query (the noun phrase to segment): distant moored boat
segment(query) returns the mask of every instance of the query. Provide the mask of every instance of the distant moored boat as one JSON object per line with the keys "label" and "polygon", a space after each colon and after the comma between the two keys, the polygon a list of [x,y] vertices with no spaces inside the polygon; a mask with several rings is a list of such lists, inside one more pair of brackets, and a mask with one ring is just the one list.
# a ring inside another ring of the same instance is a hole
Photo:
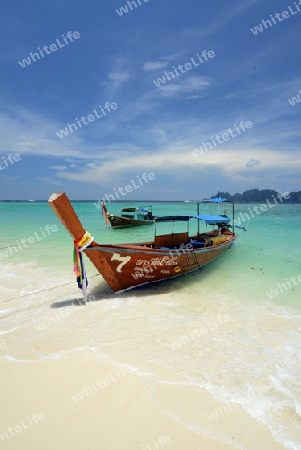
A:
{"label": "distant moored boat", "polygon": [[107,225],[108,221],[113,229],[144,225],[150,225],[155,222],[155,218],[152,213],[152,206],[142,206],[135,208],[131,207],[127,208],[123,208],[121,211],[121,216],[114,215],[109,213],[104,202],[103,201],[102,206],[103,215],[105,215]]}

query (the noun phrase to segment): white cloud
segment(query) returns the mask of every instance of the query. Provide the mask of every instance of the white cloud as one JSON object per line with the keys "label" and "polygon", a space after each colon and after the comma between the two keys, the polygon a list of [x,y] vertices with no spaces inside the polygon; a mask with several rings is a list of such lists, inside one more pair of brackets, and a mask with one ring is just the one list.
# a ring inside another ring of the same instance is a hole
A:
{"label": "white cloud", "polygon": [[169,63],[168,61],[153,61],[155,62],[150,61],[145,63],[144,62],[143,69],[147,71],[151,71],[159,69],[166,67]]}
{"label": "white cloud", "polygon": [[113,72],[108,75],[108,77],[109,79],[115,82],[120,83],[127,81],[130,77],[130,74],[125,72]]}
{"label": "white cloud", "polygon": [[[189,179],[197,174],[210,174],[217,177],[222,176],[238,181],[248,183],[251,179],[252,183],[262,183],[262,173],[272,181],[274,177],[283,173],[283,169],[290,169],[292,165],[296,168],[301,168],[301,154],[297,151],[291,153],[289,161],[286,154],[270,150],[256,150],[248,147],[243,151],[239,151],[235,148],[229,148],[225,152],[223,147],[213,149],[196,158],[190,153],[192,147],[178,143],[173,143],[156,153],[145,153],[135,156],[108,160],[101,163],[87,165],[80,173],[64,172],[57,174],[60,178],[96,184],[112,188],[129,182],[133,176],[140,175],[144,172],[154,172],[157,180],[158,178],[174,174]],[[246,154],[252,151],[255,157],[259,156],[265,163],[263,167],[259,166],[255,175],[246,168]]]}
{"label": "white cloud", "polygon": [[6,108],[5,112],[0,111],[0,121],[1,125],[0,138],[0,153],[5,152],[9,149],[19,154],[50,156],[79,157],[83,154],[81,138],[79,133],[68,136],[68,142],[63,142],[55,136],[56,131],[62,128],[63,124],[58,122],[51,118],[43,116],[43,113],[35,113],[24,107],[11,106]]}
{"label": "white cloud", "polygon": [[107,87],[110,94],[112,96],[120,86],[127,82],[131,77],[130,68],[132,67],[131,62],[128,58],[124,57],[113,57],[110,64],[110,68],[107,74],[107,80],[103,81],[102,85]]}
{"label": "white cloud", "polygon": [[189,76],[191,77],[179,78],[179,83],[172,82],[168,82],[168,84],[162,85],[157,89],[163,97],[168,97],[183,96],[188,99],[201,98],[205,96],[205,91],[212,85],[208,78],[195,76]]}
{"label": "white cloud", "polygon": [[61,181],[45,177],[40,177],[36,179],[39,179],[37,180],[43,181],[51,185],[62,185],[63,183]]}
{"label": "white cloud", "polygon": [[67,166],[62,166],[59,165],[55,166],[49,166],[50,170],[51,169],[62,171],[65,170]]}
{"label": "white cloud", "polygon": [[252,159],[250,160],[249,160],[245,167],[254,167],[256,165],[261,164],[261,161],[260,160]]}

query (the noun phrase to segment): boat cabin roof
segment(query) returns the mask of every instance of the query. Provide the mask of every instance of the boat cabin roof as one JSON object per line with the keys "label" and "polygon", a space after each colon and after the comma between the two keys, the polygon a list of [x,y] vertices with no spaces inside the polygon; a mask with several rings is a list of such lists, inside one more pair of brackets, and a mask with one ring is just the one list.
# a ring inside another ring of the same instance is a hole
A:
{"label": "boat cabin roof", "polygon": [[222,216],[204,215],[188,215],[184,216],[167,216],[157,217],[156,222],[180,221],[188,221],[193,218],[198,220],[202,220],[206,222],[207,224],[212,225],[230,222],[230,218]]}
{"label": "boat cabin roof", "polygon": [[148,209],[143,207],[134,208],[130,207],[132,208],[124,208],[120,211],[123,212],[133,212],[133,213],[137,211],[137,212],[139,211],[143,212],[147,212],[149,211]]}
{"label": "boat cabin roof", "polygon": [[120,211],[123,212],[134,212],[138,209],[136,208],[124,208]]}
{"label": "boat cabin roof", "polygon": [[234,203],[230,200],[225,199],[227,198],[215,197],[217,198],[204,199],[199,203],[226,203],[224,202],[230,203]]}

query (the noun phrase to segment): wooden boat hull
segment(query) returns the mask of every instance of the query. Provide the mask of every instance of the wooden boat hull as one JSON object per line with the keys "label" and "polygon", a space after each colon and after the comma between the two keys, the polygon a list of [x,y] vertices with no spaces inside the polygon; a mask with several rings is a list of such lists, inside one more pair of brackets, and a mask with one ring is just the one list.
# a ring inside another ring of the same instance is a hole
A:
{"label": "wooden boat hull", "polygon": [[[121,291],[152,282],[156,282],[169,279],[195,271],[210,263],[225,253],[234,243],[236,235],[228,231],[227,233],[218,236],[212,232],[195,236],[188,239],[195,240],[194,244],[187,244],[188,233],[178,233],[156,237],[154,241],[134,244],[100,245],[93,241],[84,251],[111,288],[116,292]],[[65,193],[56,193],[50,197],[49,204],[75,241],[80,241],[86,233],[80,222]],[[201,245],[200,238],[203,241]]]}
{"label": "wooden boat hull", "polygon": [[93,256],[95,266],[109,285],[115,292],[124,290],[148,283],[152,282],[156,282],[184,275],[199,269],[210,263],[225,253],[233,244],[236,237],[232,237],[222,244],[208,248],[188,250],[163,250],[150,248],[140,244],[137,245],[133,244],[113,246],[114,245],[96,245],[85,250],[88,257]]}
{"label": "wooden boat hull", "polygon": [[112,228],[123,228],[128,227],[145,225],[149,225],[153,224],[156,220],[140,220],[132,219],[124,217],[117,216],[110,214],[109,216],[108,214],[108,219]]}

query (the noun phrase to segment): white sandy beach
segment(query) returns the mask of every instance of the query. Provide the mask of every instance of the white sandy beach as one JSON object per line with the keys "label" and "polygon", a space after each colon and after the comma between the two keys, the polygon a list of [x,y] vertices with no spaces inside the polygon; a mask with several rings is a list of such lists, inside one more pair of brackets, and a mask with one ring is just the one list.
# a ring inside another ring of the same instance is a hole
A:
{"label": "white sandy beach", "polygon": [[[36,449],[53,450],[85,449],[96,450],[156,450],[165,448],[169,450],[181,450],[185,448],[192,450],[210,449],[217,450],[236,449],[236,445],[219,441],[189,429],[173,418],[169,417],[157,407],[146,383],[137,374],[127,374],[118,379],[115,367],[83,359],[76,361],[42,361],[27,363],[1,361],[1,383],[0,392],[3,415],[1,419],[2,434],[0,438],[1,448],[12,450]],[[217,435],[223,427],[232,427],[231,422],[240,423],[239,440],[245,442],[246,448],[259,449],[280,450],[285,448],[275,442],[266,428],[247,418],[236,408],[215,421]],[[93,384],[97,379],[107,384],[91,393],[87,389],[84,398],[76,402],[72,396]],[[159,393],[163,404],[173,403],[175,397],[163,386]],[[30,426],[28,421],[34,413],[43,414],[45,418]],[[204,410],[215,406],[204,392]],[[182,392],[183,407],[190,407],[186,403],[185,392]],[[14,431],[17,425],[23,430],[18,432]],[[233,441],[238,437],[233,431]],[[177,393],[181,395],[181,387]],[[204,412],[200,409],[200,417]]]}

